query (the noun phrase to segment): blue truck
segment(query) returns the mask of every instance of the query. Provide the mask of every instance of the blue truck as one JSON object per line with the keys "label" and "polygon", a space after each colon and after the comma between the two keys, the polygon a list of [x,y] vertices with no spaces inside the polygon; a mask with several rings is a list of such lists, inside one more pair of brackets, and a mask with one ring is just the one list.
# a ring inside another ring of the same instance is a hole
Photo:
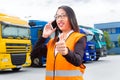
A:
{"label": "blue truck", "polygon": [[95,61],[96,59],[96,54],[95,43],[91,40],[93,40],[94,33],[84,28],[80,28],[80,33],[85,34],[87,38],[86,47],[85,52],[84,50],[85,54],[84,52],[84,57],[83,58],[84,62]]}
{"label": "blue truck", "polygon": [[[29,20],[30,32],[31,40],[32,46],[32,50],[35,45],[40,35],[42,35],[43,29],[45,25],[46,23],[47,25],[47,21],[33,20]],[[40,53],[36,54],[36,56],[32,57],[31,60],[32,61],[31,66],[34,67],[39,67],[43,66],[46,62],[46,56],[41,55],[43,56],[39,55],[37,55]],[[47,43],[48,42],[50,38],[48,38],[45,43]],[[41,52],[40,54],[42,54]]]}
{"label": "blue truck", "polygon": [[[83,62],[94,61],[96,59],[96,55],[95,44],[92,42],[91,41],[93,38],[93,33],[90,31],[83,29],[80,28],[80,32],[86,35],[87,37],[87,41],[86,45],[87,43],[86,47],[83,60],[85,61]],[[39,37],[42,33],[43,29],[45,25],[46,23],[47,25],[47,21],[33,20],[29,20],[30,30],[31,35],[30,33],[31,37],[32,47],[33,48]],[[32,61],[32,65],[30,66],[36,67],[43,66],[46,62],[46,56],[37,56],[31,59]],[[50,38],[49,37],[46,41],[46,44],[48,42]]]}
{"label": "blue truck", "polygon": [[100,57],[104,57],[107,56],[107,52],[106,43],[105,41],[103,32],[99,29],[89,27],[81,26],[79,27],[84,28],[94,33],[94,35],[92,41],[93,42],[95,43],[96,55],[96,61],[99,60]]}
{"label": "blue truck", "polygon": [[100,57],[103,57],[107,56],[107,52],[106,43],[105,41],[103,32],[99,29],[94,28],[92,28],[88,30],[91,30],[94,34],[94,40],[93,41],[95,42],[96,48],[97,57],[96,60],[99,60]]}

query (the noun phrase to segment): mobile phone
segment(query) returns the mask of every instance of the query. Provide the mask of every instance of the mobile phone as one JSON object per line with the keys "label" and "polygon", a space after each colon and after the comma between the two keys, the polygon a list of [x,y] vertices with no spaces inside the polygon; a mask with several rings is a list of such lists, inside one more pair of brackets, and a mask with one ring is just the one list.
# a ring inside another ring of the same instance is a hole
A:
{"label": "mobile phone", "polygon": [[56,20],[55,20],[51,23],[53,28],[56,28],[57,26]]}

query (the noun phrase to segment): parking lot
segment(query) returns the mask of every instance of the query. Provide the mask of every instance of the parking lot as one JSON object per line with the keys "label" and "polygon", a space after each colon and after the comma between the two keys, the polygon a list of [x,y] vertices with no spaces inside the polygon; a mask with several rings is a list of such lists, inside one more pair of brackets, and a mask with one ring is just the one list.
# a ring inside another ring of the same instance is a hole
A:
{"label": "parking lot", "polygon": [[[84,80],[120,80],[120,68],[119,70],[120,66],[120,55],[111,55],[113,56],[109,56],[101,58],[99,59],[101,60],[97,61],[85,63],[86,67],[86,70],[84,76]],[[27,68],[23,68],[18,72],[13,72],[10,70],[4,71],[0,71],[0,80],[45,80],[45,67],[40,68],[36,68],[28,67]]]}

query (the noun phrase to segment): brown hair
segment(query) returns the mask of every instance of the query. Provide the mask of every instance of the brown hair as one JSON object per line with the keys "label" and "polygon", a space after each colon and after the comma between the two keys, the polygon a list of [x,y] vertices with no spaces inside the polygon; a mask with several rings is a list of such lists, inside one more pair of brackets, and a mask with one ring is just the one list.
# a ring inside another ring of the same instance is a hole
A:
{"label": "brown hair", "polygon": [[[73,31],[78,32],[79,32],[79,28],[75,14],[72,8],[68,6],[62,6],[58,7],[58,11],[60,9],[66,10],[65,11],[68,17],[68,19],[73,30]],[[58,41],[58,36],[59,32],[63,32],[57,28],[57,30],[55,32],[54,42]]]}

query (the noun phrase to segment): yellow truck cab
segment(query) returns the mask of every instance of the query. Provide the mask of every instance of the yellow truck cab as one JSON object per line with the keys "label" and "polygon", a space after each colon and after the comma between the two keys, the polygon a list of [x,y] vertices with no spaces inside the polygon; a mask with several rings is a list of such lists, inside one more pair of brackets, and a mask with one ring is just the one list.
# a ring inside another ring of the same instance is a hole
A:
{"label": "yellow truck cab", "polygon": [[26,67],[31,65],[31,61],[30,57],[31,47],[30,35],[30,31],[27,21],[21,19],[17,17],[11,16],[9,16],[5,14],[0,13],[0,70],[12,69],[14,71],[19,71],[22,67]]}

